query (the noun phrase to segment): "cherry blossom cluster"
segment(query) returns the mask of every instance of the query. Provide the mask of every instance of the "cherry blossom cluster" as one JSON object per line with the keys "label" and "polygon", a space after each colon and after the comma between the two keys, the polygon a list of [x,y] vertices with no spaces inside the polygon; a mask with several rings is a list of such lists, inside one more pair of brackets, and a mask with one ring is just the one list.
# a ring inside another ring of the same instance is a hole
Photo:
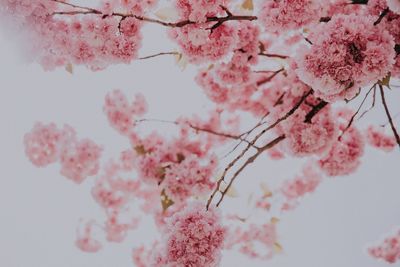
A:
{"label": "cherry blossom cluster", "polygon": [[360,87],[365,86],[385,77],[391,69],[394,63],[395,54],[393,37],[388,32],[373,25],[374,21],[374,17],[362,17],[355,14],[351,15],[338,15],[333,17],[330,21],[315,28],[310,38],[312,43],[311,47],[304,47],[300,50],[296,61],[298,65],[297,72],[301,80],[312,87],[316,91],[317,95],[325,100],[330,101],[338,99],[351,99],[357,95]]}
{"label": "cherry blossom cluster", "polygon": [[155,266],[203,266],[207,267],[218,266],[221,256],[221,252],[223,247],[227,229],[221,225],[220,216],[217,211],[213,209],[206,211],[204,207],[200,202],[189,206],[168,219],[165,237],[164,251],[161,251],[158,264]]}
{"label": "cherry blossom cluster", "polygon": [[30,133],[26,134],[24,138],[25,148],[25,153],[33,164],[39,167],[43,167],[59,161],[61,168],[60,174],[77,183],[83,182],[87,177],[97,175],[100,166],[99,161],[102,152],[102,148],[89,139],[85,139],[79,140],[76,135],[75,131],[69,126],[65,125],[63,129],[59,129],[54,123],[48,124],[36,123]]}
{"label": "cherry blossom cluster", "polygon": [[400,231],[396,231],[396,232],[388,237],[387,237],[379,244],[375,246],[370,247],[368,250],[369,254],[373,257],[384,260],[389,263],[396,263],[399,259],[400,261]]}

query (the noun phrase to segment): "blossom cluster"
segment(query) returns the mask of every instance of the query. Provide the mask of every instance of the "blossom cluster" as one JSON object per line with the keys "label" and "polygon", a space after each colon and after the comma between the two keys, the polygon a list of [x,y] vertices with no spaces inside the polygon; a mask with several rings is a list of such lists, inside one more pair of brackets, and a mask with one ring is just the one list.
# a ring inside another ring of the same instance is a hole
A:
{"label": "blossom cluster", "polygon": [[99,162],[102,150],[102,148],[89,139],[78,140],[76,134],[71,127],[67,125],[62,129],[57,128],[55,124],[48,124],[36,123],[30,133],[26,134],[24,138],[25,148],[25,153],[33,164],[39,167],[43,167],[59,161],[61,168],[60,174],[77,183],[81,183],[85,179],[90,176],[96,175],[100,167]]}
{"label": "blossom cluster", "polygon": [[400,231],[396,231],[395,233],[388,237],[383,240],[379,245],[373,246],[368,249],[369,254],[374,257],[380,259],[384,260],[389,263],[393,263],[397,262],[400,258]]}

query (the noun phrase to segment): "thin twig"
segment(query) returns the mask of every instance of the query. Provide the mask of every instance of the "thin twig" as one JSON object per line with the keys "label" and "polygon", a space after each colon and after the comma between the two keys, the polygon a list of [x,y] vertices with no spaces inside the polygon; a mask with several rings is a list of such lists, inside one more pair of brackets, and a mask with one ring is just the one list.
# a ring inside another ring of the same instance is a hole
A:
{"label": "thin twig", "polygon": [[400,137],[393,122],[392,118],[387,105],[384,93],[384,90],[382,85],[379,85],[379,87],[381,95],[382,103],[383,105],[387,116],[392,129],[394,135],[397,143],[399,146],[400,148]]}
{"label": "thin twig", "polygon": [[178,55],[181,53],[177,52],[161,52],[159,53],[143,57],[138,58],[139,60],[143,60],[152,58],[164,55]]}
{"label": "thin twig", "polygon": [[270,81],[276,76],[280,73],[284,71],[284,68],[282,68],[278,70],[274,72],[274,73],[267,77],[257,82],[257,86],[260,86]]}
{"label": "thin twig", "polygon": [[220,205],[224,198],[226,194],[229,190],[236,179],[245,168],[252,163],[264,152],[269,149],[273,147],[285,139],[285,135],[280,135],[259,149],[257,151],[254,155],[248,158],[245,162],[234,174],[228,184],[226,188],[221,192],[221,196],[219,200],[216,205],[217,207]]}
{"label": "thin twig", "polygon": [[236,158],[228,164],[223,173],[221,177],[217,182],[217,186],[216,187],[209,198],[207,202],[206,209],[208,210],[209,206],[210,206],[212,201],[216,194],[216,193],[220,191],[220,184],[224,181],[227,174],[230,169],[244,156],[251,147],[251,144],[255,144],[261,136],[262,136],[268,131],[272,129],[278,125],[281,122],[285,120],[291,116],[301,105],[306,99],[306,98],[314,92],[311,88],[309,91],[303,94],[303,95],[297,103],[283,116],[278,119],[272,124],[266,128],[264,129],[254,137],[252,141],[248,144]]}
{"label": "thin twig", "polygon": [[367,113],[375,107],[376,99],[376,89],[378,88],[374,87],[373,92],[372,102],[370,107],[361,114],[358,119],[359,120],[364,117]]}
{"label": "thin twig", "polygon": [[376,84],[374,84],[368,91],[364,97],[356,112],[353,114],[348,123],[346,127],[342,132],[340,136],[339,135],[338,140],[341,140],[342,137],[345,133],[351,126],[354,121],[355,118],[360,111],[367,98],[371,92],[376,86]]}

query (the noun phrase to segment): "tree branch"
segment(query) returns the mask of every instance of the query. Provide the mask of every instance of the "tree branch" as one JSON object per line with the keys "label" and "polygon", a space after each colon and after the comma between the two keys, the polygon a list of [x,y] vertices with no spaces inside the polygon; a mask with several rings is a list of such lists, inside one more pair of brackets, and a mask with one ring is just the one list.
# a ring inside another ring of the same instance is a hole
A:
{"label": "tree branch", "polygon": [[[220,188],[220,184],[224,181],[227,174],[230,169],[244,156],[251,147],[251,145],[255,145],[255,144],[261,136],[262,136],[268,131],[272,129],[278,125],[281,122],[285,120],[291,116],[301,105],[306,99],[306,98],[314,92],[311,88],[310,90],[303,94],[303,95],[300,99],[285,115],[281,117],[272,124],[266,128],[256,135],[253,139],[242,151],[233,161],[231,161],[225,169],[221,177],[217,182],[216,188],[214,190],[209,198],[206,207],[207,211],[212,202],[217,192],[219,192]],[[258,152],[263,149],[261,148],[257,150]]]}
{"label": "tree branch", "polygon": [[[53,13],[53,15],[86,15],[90,14],[95,15],[103,15],[103,17],[112,16],[120,17],[123,19],[130,17],[142,21],[158,24],[163,26],[175,28],[178,27],[183,27],[190,24],[196,24],[196,22],[188,20],[184,20],[176,22],[167,22],[156,19],[146,17],[133,14],[127,14],[118,12],[114,12],[110,14],[104,14],[100,11],[94,8],[84,7],[72,4],[58,0],[49,0],[61,4],[80,9],[84,9],[84,11],[79,10],[75,11],[58,11]],[[217,22],[209,29],[213,30],[228,21],[239,21],[244,20],[251,21],[259,19],[255,16],[234,15],[229,12],[226,17],[207,17],[206,22]]]}
{"label": "tree branch", "polygon": [[340,136],[339,135],[338,140],[341,140],[342,137],[345,133],[351,126],[354,121],[355,118],[360,111],[366,100],[369,95],[374,88],[376,88],[376,84],[374,84],[369,90],[365,96],[364,97],[356,112],[353,114],[346,127],[342,132]]}
{"label": "tree branch", "polygon": [[399,146],[400,148],[400,137],[393,122],[392,118],[387,105],[384,93],[384,90],[382,85],[379,85],[379,87],[381,95],[382,103],[383,105],[387,116],[392,129],[394,135],[397,143]]}
{"label": "tree branch", "polygon": [[328,105],[328,102],[321,100],[318,104],[314,106],[310,112],[305,116],[305,118],[304,122],[307,123],[311,123],[312,118],[327,105]]}
{"label": "tree branch", "polygon": [[226,194],[229,190],[236,179],[245,168],[256,160],[262,153],[278,144],[279,143],[286,138],[285,135],[280,135],[262,147],[258,149],[256,153],[252,156],[248,158],[244,164],[235,172],[227,186],[221,193],[221,196],[219,200],[216,205],[218,207],[222,202]]}
{"label": "tree branch", "polygon": [[159,53],[143,57],[138,58],[139,60],[143,60],[152,58],[164,55],[178,55],[181,53],[177,52],[161,52]]}

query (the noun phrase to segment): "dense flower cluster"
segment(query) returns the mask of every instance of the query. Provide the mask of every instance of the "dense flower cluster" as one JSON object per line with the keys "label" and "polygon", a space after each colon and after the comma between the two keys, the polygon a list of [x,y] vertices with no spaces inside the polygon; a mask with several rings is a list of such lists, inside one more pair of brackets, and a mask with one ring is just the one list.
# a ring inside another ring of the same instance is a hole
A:
{"label": "dense flower cluster", "polygon": [[336,127],[329,109],[326,109],[313,118],[312,123],[304,122],[304,112],[301,112],[287,121],[284,126],[287,135],[286,144],[290,153],[297,156],[304,156],[312,154],[321,154],[329,148],[336,134]]}
{"label": "dense flower cluster", "polygon": [[226,25],[222,25],[210,33],[209,27],[213,26],[209,23],[206,23],[198,25],[188,25],[181,28],[170,30],[170,37],[176,41],[184,54],[188,57],[189,61],[195,63],[201,63],[207,61],[215,61],[221,59],[230,52],[235,40],[234,28]]}
{"label": "dense flower cluster", "polygon": [[226,0],[213,0],[209,1],[205,0],[176,0],[176,6],[180,16],[182,19],[186,19],[191,21],[200,22],[206,22],[207,17],[212,17],[222,12],[223,13],[222,7],[225,5]]}
{"label": "dense flower cluster", "polygon": [[322,9],[321,1],[311,0],[273,0],[271,1],[265,1],[260,13],[262,20],[263,25],[267,31],[272,32],[276,32],[292,30],[298,29],[307,25],[313,22],[317,22],[320,18]]}
{"label": "dense flower cluster", "polygon": [[[329,176],[336,176],[347,175],[355,171],[360,164],[360,159],[364,152],[364,147],[365,145],[363,137],[361,133],[358,129],[354,128],[349,128],[341,137],[339,140],[334,143],[328,153],[323,157],[319,161],[320,168]],[[339,127],[342,132],[346,128],[344,124]]]}
{"label": "dense flower cluster", "polygon": [[220,216],[216,210],[212,210],[206,211],[202,204],[196,203],[190,205],[169,219],[165,242],[165,252],[161,254],[163,265],[158,266],[174,266],[178,267],[189,266],[200,266],[209,267],[218,266],[220,259],[226,233],[227,230],[222,225],[220,221]]}
{"label": "dense flower cluster", "polygon": [[391,69],[394,62],[395,55],[393,38],[388,32],[373,25],[374,21],[373,17],[365,17],[354,15],[336,15],[327,23],[316,27],[312,33],[312,47],[302,47],[296,61],[298,65],[297,73],[302,81],[311,86],[315,91],[318,96],[328,101],[332,101],[340,99],[350,99],[356,96],[361,87],[375,82],[380,79],[384,78]]}
{"label": "dense flower cluster", "polygon": [[[38,59],[46,69],[52,69],[59,66],[66,66],[70,64],[84,64],[95,70],[102,69],[111,64],[122,63],[128,63],[137,57],[138,50],[141,46],[141,21],[131,17],[123,19],[114,16],[102,17],[97,16],[91,9],[82,9],[89,14],[81,17],[74,13],[68,5],[63,4],[63,1],[40,0],[32,1],[16,1],[2,0],[2,6],[6,8],[8,14],[12,15],[16,26],[25,31],[30,30],[30,38],[34,40],[34,49]],[[155,1],[110,1],[104,3],[102,8],[105,13],[109,10],[120,9],[128,13],[132,11],[139,15],[143,14],[149,8],[153,6]],[[65,20],[63,16],[70,14],[70,19]]]}

